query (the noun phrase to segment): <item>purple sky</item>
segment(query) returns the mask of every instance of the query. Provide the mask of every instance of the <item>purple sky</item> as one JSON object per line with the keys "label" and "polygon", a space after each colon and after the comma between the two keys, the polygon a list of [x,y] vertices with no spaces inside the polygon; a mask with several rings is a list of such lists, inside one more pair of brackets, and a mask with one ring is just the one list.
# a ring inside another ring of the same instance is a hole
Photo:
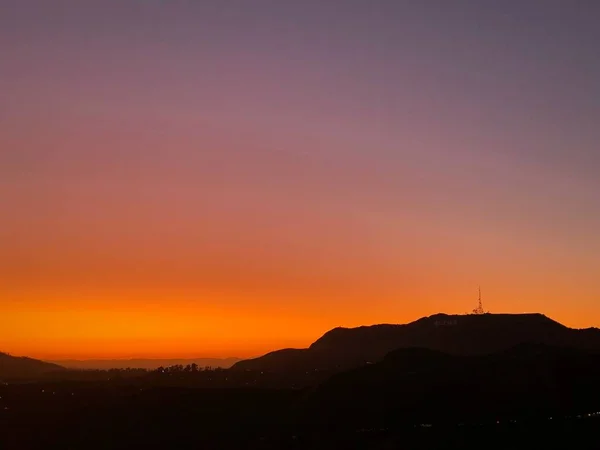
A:
{"label": "purple sky", "polygon": [[[100,292],[114,300],[123,297],[119,287],[226,289],[288,299],[290,311],[308,310],[325,301],[349,310],[347,317],[330,316],[331,325],[359,322],[367,299],[374,299],[382,319],[443,311],[464,312],[478,283],[485,285],[498,310],[543,310],[575,325],[596,325],[600,319],[600,70],[600,3],[595,1],[261,0],[51,0],[3,0],[0,4],[0,202],[3,206],[0,244],[5,248],[0,277],[10,300],[41,305],[67,292]],[[229,306],[253,305],[257,298],[241,296]],[[199,265],[212,274],[195,281],[192,274]],[[122,271],[143,266],[140,273],[123,278]],[[203,296],[202,305],[230,301]],[[353,304],[343,300],[348,292],[359,292]],[[234,277],[244,272],[252,282]],[[256,308],[269,311],[269,301]]]}

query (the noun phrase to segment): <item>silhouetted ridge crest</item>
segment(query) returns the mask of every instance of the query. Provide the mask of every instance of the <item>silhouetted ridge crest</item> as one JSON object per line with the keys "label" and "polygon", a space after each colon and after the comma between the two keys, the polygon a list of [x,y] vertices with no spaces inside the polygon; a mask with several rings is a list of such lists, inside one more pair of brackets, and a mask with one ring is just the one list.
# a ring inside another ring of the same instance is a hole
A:
{"label": "silhouetted ridge crest", "polygon": [[275,371],[298,369],[307,371],[320,369],[341,370],[359,366],[369,362],[381,361],[391,351],[402,348],[419,348],[433,350],[454,355],[482,355],[499,352],[523,343],[542,344],[600,351],[600,329],[577,330],[569,328],[539,313],[517,314],[452,315],[439,313],[405,324],[382,324],[352,328],[337,327],[327,332],[313,343],[308,349],[273,352],[263,357],[239,362],[232,367],[236,369],[249,369]]}
{"label": "silhouetted ridge crest", "polygon": [[398,328],[404,325],[381,324],[369,326],[362,326],[354,328],[348,328],[338,327],[331,330],[326,333],[309,347],[311,349],[318,349],[330,347],[334,347],[340,345],[351,345],[356,342],[364,342],[364,339],[370,340],[374,339],[379,340],[387,338],[393,338]]}
{"label": "silhouetted ridge crest", "polygon": [[0,377],[5,378],[25,378],[36,377],[40,375],[51,371],[62,370],[62,366],[26,357],[16,357],[4,352],[0,352]]}

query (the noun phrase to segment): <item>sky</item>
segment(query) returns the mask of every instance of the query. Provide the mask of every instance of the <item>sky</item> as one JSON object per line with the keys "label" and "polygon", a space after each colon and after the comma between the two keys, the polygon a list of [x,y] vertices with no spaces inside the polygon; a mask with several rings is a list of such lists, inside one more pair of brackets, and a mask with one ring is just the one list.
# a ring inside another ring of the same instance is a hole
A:
{"label": "sky", "polygon": [[477,288],[481,284],[484,307],[493,312],[541,312],[571,327],[600,326],[600,26],[600,4],[593,0],[301,0],[1,0],[0,11],[0,350],[44,359],[75,358],[255,356],[280,347],[306,347],[331,327],[406,322],[440,312],[463,314],[477,306]]}

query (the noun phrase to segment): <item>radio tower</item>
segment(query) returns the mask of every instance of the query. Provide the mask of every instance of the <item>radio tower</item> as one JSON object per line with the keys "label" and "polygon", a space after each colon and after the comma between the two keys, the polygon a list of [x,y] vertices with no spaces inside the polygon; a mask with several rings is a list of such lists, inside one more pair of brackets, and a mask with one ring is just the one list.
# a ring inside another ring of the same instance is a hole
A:
{"label": "radio tower", "polygon": [[473,310],[473,314],[480,315],[485,314],[485,312],[483,308],[481,296],[481,290],[479,286],[479,294],[478,303],[478,307]]}

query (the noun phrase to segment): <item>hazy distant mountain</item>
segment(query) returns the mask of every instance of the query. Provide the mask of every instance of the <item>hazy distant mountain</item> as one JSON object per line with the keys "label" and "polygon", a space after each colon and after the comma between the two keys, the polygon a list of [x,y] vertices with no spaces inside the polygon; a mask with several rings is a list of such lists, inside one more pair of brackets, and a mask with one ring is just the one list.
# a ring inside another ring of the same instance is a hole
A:
{"label": "hazy distant mountain", "polygon": [[437,420],[476,421],[511,419],[532,415],[590,411],[600,403],[600,354],[583,350],[534,344],[523,344],[489,355],[456,356],[427,349],[401,349],[391,352],[380,362],[337,374],[316,388],[306,400],[303,410],[310,420],[328,421],[335,420],[347,424],[355,422],[365,426],[380,426],[387,422],[408,419],[430,423]]}
{"label": "hazy distant mountain", "polygon": [[67,368],[80,369],[100,369],[104,370],[113,368],[118,369],[131,368],[155,369],[161,366],[186,365],[195,363],[201,368],[209,366],[215,368],[217,367],[228,368],[242,359],[232,357],[230,358],[205,358],[183,359],[107,359],[85,360],[62,360],[53,362]]}
{"label": "hazy distant mountain", "polygon": [[594,328],[582,330],[571,329],[541,314],[508,314],[454,315],[438,314],[403,325],[377,325],[354,328],[336,328],[326,333],[307,349],[287,349],[275,351],[261,357],[237,362],[232,368],[243,370],[286,371],[308,371],[317,369],[342,370],[358,366],[368,362],[381,361],[388,352],[401,348],[417,347],[444,352],[455,355],[473,355],[497,352],[522,343],[536,343],[596,350],[600,351],[600,330]]}
{"label": "hazy distant mountain", "polygon": [[49,372],[64,369],[59,365],[58,365],[26,357],[17,357],[4,353],[0,353],[0,378],[8,379],[19,378],[26,378],[35,377]]}

